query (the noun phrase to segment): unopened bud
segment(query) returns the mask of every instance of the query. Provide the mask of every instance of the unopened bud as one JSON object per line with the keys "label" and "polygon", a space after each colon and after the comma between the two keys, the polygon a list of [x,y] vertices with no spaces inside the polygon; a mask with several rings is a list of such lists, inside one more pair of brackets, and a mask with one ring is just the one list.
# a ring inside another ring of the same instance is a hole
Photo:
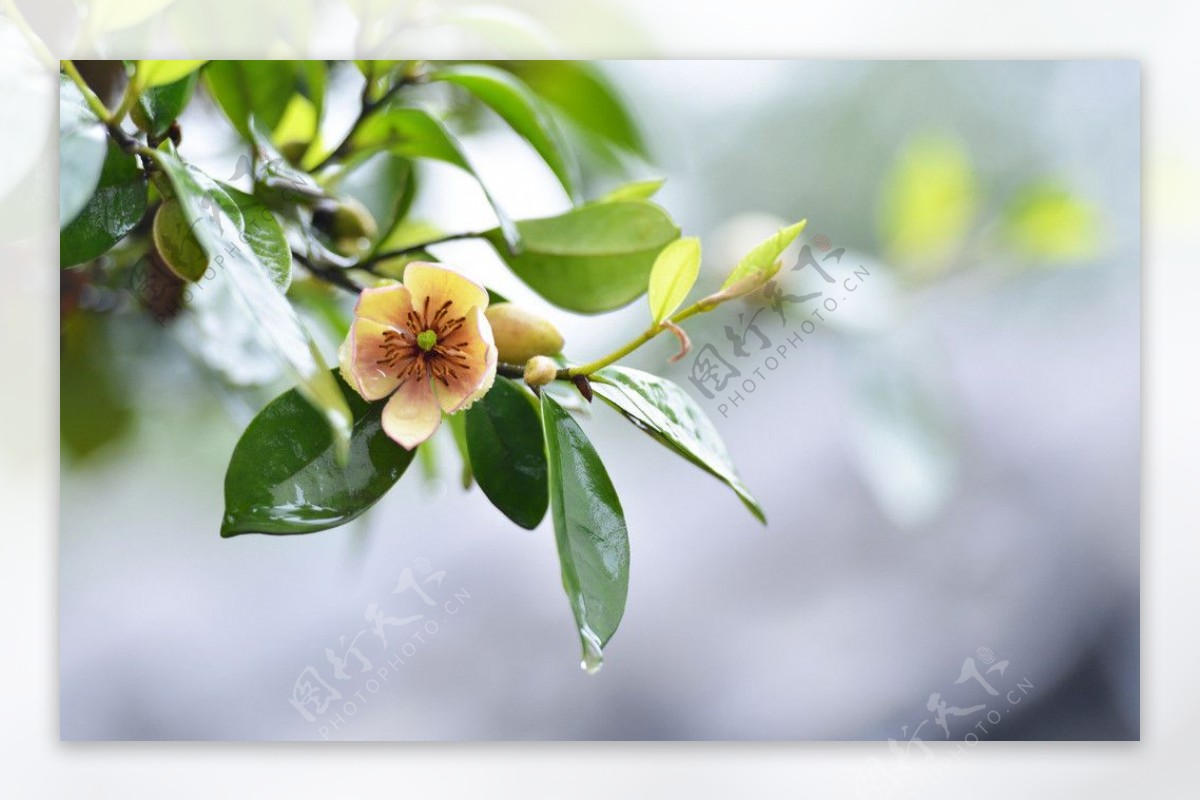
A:
{"label": "unopened bud", "polygon": [[313,211],[313,225],[323,231],[336,241],[349,243],[364,239],[369,240],[375,237],[377,230],[376,222],[368,209],[354,198],[342,198],[335,201],[322,202]]}
{"label": "unopened bud", "polygon": [[564,344],[563,337],[551,323],[511,303],[500,303],[489,307],[484,314],[491,326],[500,361],[515,364],[524,363],[536,356],[548,356],[560,353]]}
{"label": "unopened bud", "polygon": [[545,356],[535,356],[526,362],[524,370],[524,381],[531,387],[538,387],[546,385],[555,379],[559,366],[551,359]]}

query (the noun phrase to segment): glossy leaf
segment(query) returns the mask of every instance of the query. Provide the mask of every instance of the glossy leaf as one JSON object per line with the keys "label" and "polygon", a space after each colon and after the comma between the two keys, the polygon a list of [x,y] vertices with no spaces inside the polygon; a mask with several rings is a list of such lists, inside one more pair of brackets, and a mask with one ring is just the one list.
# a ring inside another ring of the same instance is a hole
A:
{"label": "glossy leaf", "polygon": [[693,287],[698,277],[701,260],[701,248],[699,239],[692,237],[679,239],[667,245],[659,254],[654,263],[649,280],[648,299],[654,324],[660,324],[677,310]]}
{"label": "glossy leaf", "polygon": [[193,71],[182,79],[144,91],[132,111],[131,116],[139,128],[157,137],[163,136],[182,112],[190,100],[199,77],[199,72]]}
{"label": "glossy leaf", "polygon": [[647,155],[643,139],[623,101],[596,67],[588,62],[559,60],[505,61],[501,66],[512,71],[534,91],[560,109],[566,117],[584,131],[605,141],[642,156]]}
{"label": "glossy leaf", "polygon": [[89,261],[106,252],[138,224],[145,213],[147,205],[148,186],[146,177],[132,154],[127,154],[114,143],[110,142],[99,180],[94,192],[79,213],[60,233],[60,264],[65,267]]}
{"label": "glossy leaf", "polygon": [[[275,284],[286,291],[291,279],[291,252],[284,233],[277,220],[259,199],[227,185],[216,182],[208,197],[219,205],[234,225],[237,241],[245,243],[268,271]],[[163,202],[155,216],[153,234],[156,247],[170,268],[186,281],[199,281],[208,269],[209,258],[191,229],[191,224],[177,199],[169,198]]]}
{"label": "glossy leaf", "polygon": [[661,189],[665,182],[665,178],[657,178],[631,182],[619,186],[600,197],[596,202],[601,203],[628,200],[647,200],[653,197]]}
{"label": "glossy leaf", "polygon": [[780,260],[783,253],[805,227],[808,220],[802,221],[782,229],[752,249],[729,274],[717,293],[704,298],[700,303],[714,305],[752,292],[765,285],[780,269],[782,265]]}
{"label": "glossy leaf", "polygon": [[677,385],[665,379],[631,368],[609,366],[592,375],[592,391],[619,411],[639,428],[669,448],[727,484],[737,495],[756,518],[765,523],[765,516],[759,504],[741,480],[715,427],[695,401]]}
{"label": "glossy leaf", "polygon": [[603,661],[602,650],[617,629],[624,612],[628,589],[629,547],[627,529],[620,502],[599,456],[576,422],[548,393],[542,392],[540,402],[549,472],[550,505],[563,582],[581,639],[584,667],[591,672],[599,669]]}
{"label": "glossy leaf", "polygon": [[535,529],[544,517],[548,504],[547,465],[540,419],[529,395],[508,378],[498,377],[491,390],[465,412],[465,433],[470,462],[476,481],[490,501],[513,522],[526,529]]}
{"label": "glossy leaf", "polygon": [[225,509],[221,529],[223,538],[248,533],[279,534],[303,534],[333,528],[357,518],[383,496],[405,472],[415,453],[399,446],[382,431],[381,411],[387,400],[368,404],[334,373],[329,374],[354,417],[349,442],[349,457],[344,466],[339,465],[331,432],[312,405],[295,389],[285,392],[261,410],[243,433],[233,452],[225,479]]}
{"label": "glossy leaf", "polygon": [[[555,217],[522,221],[518,225],[522,241],[522,252],[513,254],[497,249],[510,268],[527,284],[550,302],[565,309],[582,313],[600,313],[626,305],[645,292],[655,259],[665,246],[679,237],[679,230],[664,210],[647,201],[623,201],[618,203],[590,204]],[[491,231],[484,235],[494,244],[499,245],[499,232]]]}
{"label": "glossy leaf", "polygon": [[578,170],[554,120],[528,86],[508,72],[481,64],[464,64],[444,68],[431,73],[430,80],[447,82],[460,86],[494,111],[520,136],[530,144],[551,169],[569,195],[574,199],[577,195]]}
{"label": "glossy leaf", "polygon": [[201,60],[142,60],[137,62],[134,80],[140,92],[150,89],[178,82],[196,72],[205,62]]}
{"label": "glossy leaf", "polygon": [[244,302],[247,312],[255,317],[278,352],[299,378],[301,391],[321,412],[333,432],[341,454],[345,455],[352,420],[348,408],[315,343],[303,326],[297,314],[273,280],[271,271],[255,254],[251,248],[239,246],[239,225],[216,199],[222,191],[218,184],[199,170],[185,165],[169,152],[155,151],[154,159],[169,180],[196,239],[216,268],[216,277],[225,276]]}
{"label": "glossy leaf", "polygon": [[516,226],[495,200],[470,163],[454,138],[438,119],[422,109],[412,108],[393,108],[371,116],[359,129],[352,141],[355,150],[368,153],[383,149],[407,158],[426,158],[442,161],[464,170],[476,179],[497,216],[507,249],[516,249],[520,240]]}
{"label": "glossy leaf", "polygon": [[226,60],[210,62],[204,69],[204,79],[209,92],[237,130],[245,138],[250,139],[249,121],[252,116],[269,130],[275,130],[296,88],[296,67],[293,61],[272,61]]}
{"label": "glossy leaf", "polygon": [[65,228],[79,214],[94,192],[104,167],[108,150],[104,126],[87,105],[78,87],[64,75],[60,75],[59,117],[60,127],[60,191],[59,195],[60,213],[60,228]]}

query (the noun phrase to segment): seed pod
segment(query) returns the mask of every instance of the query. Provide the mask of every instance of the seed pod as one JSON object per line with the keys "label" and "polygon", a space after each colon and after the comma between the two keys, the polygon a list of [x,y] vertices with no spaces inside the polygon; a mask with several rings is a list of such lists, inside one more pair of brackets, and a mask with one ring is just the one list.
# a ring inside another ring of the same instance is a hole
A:
{"label": "seed pod", "polygon": [[563,337],[554,326],[544,319],[510,303],[500,303],[489,307],[484,313],[491,326],[500,361],[521,365],[536,356],[548,356],[558,354],[562,350],[564,343]]}

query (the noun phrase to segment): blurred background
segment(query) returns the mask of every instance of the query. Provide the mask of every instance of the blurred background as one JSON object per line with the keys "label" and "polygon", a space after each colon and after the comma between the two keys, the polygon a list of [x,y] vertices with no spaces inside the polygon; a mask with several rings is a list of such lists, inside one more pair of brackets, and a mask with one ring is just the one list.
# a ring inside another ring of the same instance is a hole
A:
{"label": "blurred background", "polygon": [[[221,303],[201,297],[165,328],[138,314],[108,316],[80,353],[63,352],[60,589],[61,737],[72,739],[893,739],[895,750],[920,759],[922,741],[980,739],[1137,739],[1139,730],[1139,69],[1131,62],[624,62],[601,63],[643,130],[653,162],[620,164],[628,178],[666,177],[659,200],[706,249],[700,287],[716,284],[744,250],[785,221],[808,217],[808,230],[779,277],[777,301],[729,305],[688,325],[696,355],[671,366],[672,341],[654,342],[629,361],[688,387],[713,419],[771,523],[762,529],[722,485],[668,453],[602,407],[583,420],[622,498],[631,532],[631,584],[626,616],[598,676],[583,674],[549,524],[528,533],[503,520],[478,490],[463,492],[449,441],[359,522],[310,537],[218,539],[225,465],[242,428],[285,379]],[[460,120],[467,148],[491,189],[517,218],[557,213],[568,203],[546,168],[495,120],[482,113]],[[436,255],[554,320],[575,359],[605,352],[645,325],[644,301],[600,319],[551,310],[505,269],[485,243],[446,244]],[[424,164],[413,215],[449,231],[491,225],[491,211],[468,176]],[[241,145],[202,101],[189,110],[183,154],[222,179],[233,173]],[[734,377],[710,399],[693,382],[696,358],[709,345]],[[583,150],[591,195],[620,182],[610,158]],[[329,699],[324,709],[297,702],[301,686]],[[395,621],[422,614],[414,623],[374,626],[379,610]],[[802,336],[772,368],[765,358]]]}

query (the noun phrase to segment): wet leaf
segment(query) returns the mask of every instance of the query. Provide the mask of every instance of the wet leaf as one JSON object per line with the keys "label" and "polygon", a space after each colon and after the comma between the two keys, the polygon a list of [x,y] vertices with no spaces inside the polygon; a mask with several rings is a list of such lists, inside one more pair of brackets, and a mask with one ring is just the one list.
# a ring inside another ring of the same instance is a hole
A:
{"label": "wet leaf", "polygon": [[109,142],[99,181],[93,193],[78,214],[60,233],[60,265],[65,267],[90,261],[106,252],[136,226],[145,213],[147,205],[147,180],[134,155],[123,152],[116,144]]}
{"label": "wet leaf", "polygon": [[239,224],[216,199],[223,191],[217,183],[199,170],[185,165],[169,152],[155,151],[155,160],[169,180],[196,239],[215,267],[214,280],[229,280],[244,304],[247,313],[253,315],[279,354],[299,378],[301,391],[319,409],[333,432],[341,454],[345,455],[352,420],[348,408],[315,343],[303,326],[297,314],[274,281],[271,269],[260,260],[251,247],[239,246]]}
{"label": "wet leaf", "polygon": [[602,650],[616,631],[623,615],[628,591],[629,543],[623,511],[610,479],[594,448],[578,425],[547,392],[541,393],[541,411],[549,470],[550,506],[562,574],[562,582],[575,618],[583,650],[583,666],[591,672],[599,669],[603,661]]}
{"label": "wet leaf", "polygon": [[665,379],[630,368],[611,366],[597,371],[592,377],[592,390],[650,436],[728,485],[757,519],[765,523],[765,516],[759,504],[741,480],[715,427],[695,401],[677,385]]}
{"label": "wet leaf", "polygon": [[185,108],[190,100],[199,77],[199,72],[193,71],[182,79],[144,91],[132,111],[131,116],[140,129],[158,137],[163,136]]}
{"label": "wet leaf", "polygon": [[491,390],[464,412],[466,441],[471,467],[479,486],[492,503],[513,522],[526,529],[535,529],[544,517],[548,503],[547,465],[540,418],[529,395],[508,378],[498,377]]}
{"label": "wet leaf", "polygon": [[64,75],[60,75],[59,119],[60,125],[60,228],[65,228],[81,211],[92,195],[100,179],[108,151],[104,126],[88,107],[78,87]]}
{"label": "wet leaf", "polygon": [[330,430],[314,407],[295,389],[285,392],[261,410],[243,433],[234,451],[225,477],[225,511],[220,531],[223,538],[248,533],[279,534],[304,534],[334,528],[356,518],[378,501],[402,476],[416,453],[398,446],[382,431],[381,412],[387,399],[368,404],[333,372],[328,374],[354,417],[349,440],[349,459],[340,467]]}
{"label": "wet leaf", "polygon": [[[234,225],[236,241],[245,243],[268,271],[275,284],[285,291],[289,285],[291,274],[291,252],[282,228],[274,216],[259,199],[220,182],[215,182],[209,197],[216,202]],[[192,230],[192,222],[188,220],[179,202],[173,198],[167,198],[155,214],[153,236],[157,249],[171,269],[184,280],[199,281],[208,269],[209,259]]]}

